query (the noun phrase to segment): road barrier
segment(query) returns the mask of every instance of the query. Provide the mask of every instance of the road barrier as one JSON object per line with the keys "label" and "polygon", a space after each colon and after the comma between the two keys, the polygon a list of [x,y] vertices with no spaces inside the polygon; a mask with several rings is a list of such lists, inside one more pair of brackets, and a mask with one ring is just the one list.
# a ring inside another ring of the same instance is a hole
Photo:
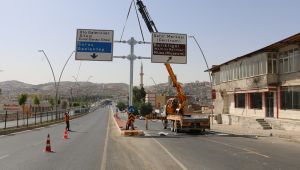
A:
{"label": "road barrier", "polygon": [[[63,120],[64,116],[64,113],[68,110],[64,109],[62,109],[57,112],[53,111],[39,112],[35,112],[30,114],[27,112],[23,113],[18,111],[17,112],[9,113],[7,110],[4,115],[3,113],[0,117],[0,129],[15,128],[27,127],[30,125],[38,126],[49,122],[59,121]],[[98,108],[92,107],[94,108],[71,108],[69,112],[71,117],[85,113],[96,110]],[[39,124],[37,121],[38,116],[39,118]]]}

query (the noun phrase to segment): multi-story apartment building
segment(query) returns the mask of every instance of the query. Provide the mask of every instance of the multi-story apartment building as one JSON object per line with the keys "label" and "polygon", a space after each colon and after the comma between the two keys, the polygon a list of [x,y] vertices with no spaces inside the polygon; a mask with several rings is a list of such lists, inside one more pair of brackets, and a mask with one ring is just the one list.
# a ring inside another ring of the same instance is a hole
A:
{"label": "multi-story apartment building", "polygon": [[300,33],[297,34],[250,53],[236,58],[219,65],[216,65],[209,69],[213,78],[213,86],[212,95],[214,107],[214,113],[219,114],[225,114],[265,118],[266,117],[277,118],[300,119],[300,37]]}

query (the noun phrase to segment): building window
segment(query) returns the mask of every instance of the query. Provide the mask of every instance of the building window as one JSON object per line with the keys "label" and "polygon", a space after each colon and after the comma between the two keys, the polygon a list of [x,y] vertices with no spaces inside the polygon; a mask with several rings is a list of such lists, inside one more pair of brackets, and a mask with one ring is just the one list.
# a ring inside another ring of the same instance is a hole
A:
{"label": "building window", "polygon": [[268,67],[267,65],[268,69],[268,73],[271,74],[276,74],[277,72],[277,54],[275,53],[269,53],[268,56]]}
{"label": "building window", "polygon": [[235,94],[235,107],[238,108],[245,108],[245,94]]}
{"label": "building window", "polygon": [[294,72],[299,70],[299,53],[297,48],[291,50],[279,53],[279,73],[281,74],[285,73],[289,73]]}
{"label": "building window", "polygon": [[262,93],[250,93],[250,108],[255,109],[262,109]]}
{"label": "building window", "polygon": [[290,86],[288,87],[282,87],[281,92],[281,108],[284,109],[300,109],[300,86]]}

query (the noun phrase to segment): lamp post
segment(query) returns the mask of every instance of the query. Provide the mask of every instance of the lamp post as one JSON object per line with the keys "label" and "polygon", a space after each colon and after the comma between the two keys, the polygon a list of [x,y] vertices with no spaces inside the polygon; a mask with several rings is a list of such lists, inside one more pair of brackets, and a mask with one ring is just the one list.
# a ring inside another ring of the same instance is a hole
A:
{"label": "lamp post", "polygon": [[[201,53],[206,65],[207,69],[208,71],[209,69],[209,67],[205,56],[204,53],[197,40],[194,36],[189,36],[189,38],[192,38],[196,43]],[[210,81],[211,91],[211,93],[213,88],[212,87],[212,80],[211,75],[209,70],[208,72]],[[213,108],[211,114],[212,120],[211,121],[213,125]],[[211,106],[212,104],[212,98],[211,100]]]}
{"label": "lamp post", "polygon": [[89,81],[93,76],[89,76],[87,80],[88,83]]}
{"label": "lamp post", "polygon": [[58,111],[58,95],[59,87],[62,75],[67,64],[75,51],[72,51],[71,55],[69,56],[64,65],[62,69],[59,77],[59,81],[57,83],[53,68],[51,64],[49,59],[44,50],[39,50],[37,51],[43,53],[43,54],[46,58],[51,70],[53,76],[55,88],[55,104],[56,120],[58,115],[57,109]]}

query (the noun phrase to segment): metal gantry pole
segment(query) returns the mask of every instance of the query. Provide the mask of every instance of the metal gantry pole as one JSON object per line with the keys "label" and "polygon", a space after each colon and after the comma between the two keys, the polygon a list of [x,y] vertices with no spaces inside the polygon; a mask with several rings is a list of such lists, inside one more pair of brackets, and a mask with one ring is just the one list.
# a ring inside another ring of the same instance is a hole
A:
{"label": "metal gantry pole", "polygon": [[131,48],[130,49],[130,54],[128,58],[130,61],[130,81],[129,96],[129,105],[132,106],[133,102],[133,75],[134,61],[136,58],[136,56],[134,54],[134,45],[138,44],[137,43],[137,42],[132,36],[131,38],[128,42],[128,44],[129,44]]}
{"label": "metal gantry pole", "polygon": [[134,60],[139,59],[152,59],[149,57],[143,57],[139,56],[137,57],[134,53],[134,46],[137,44],[151,44],[148,42],[137,41],[133,38],[135,37],[130,37],[132,38],[127,41],[116,41],[114,42],[121,43],[126,43],[130,45],[130,54],[127,56],[114,56],[114,58],[120,58],[124,59],[127,58],[130,62],[130,74],[129,91],[129,106],[132,106],[133,104],[133,74],[134,64]]}

